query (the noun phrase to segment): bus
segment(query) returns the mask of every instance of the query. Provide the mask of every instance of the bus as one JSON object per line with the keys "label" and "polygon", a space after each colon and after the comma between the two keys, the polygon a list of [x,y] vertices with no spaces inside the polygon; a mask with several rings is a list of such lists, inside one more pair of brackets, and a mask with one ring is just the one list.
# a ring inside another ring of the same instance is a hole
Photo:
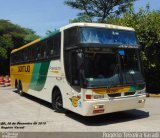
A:
{"label": "bus", "polygon": [[11,83],[12,87],[16,88],[21,96],[25,93],[41,99],[50,103],[51,103],[55,111],[62,112],[69,110],[83,116],[92,116],[114,112],[143,108],[145,104],[146,92],[145,94],[146,88],[142,63],[140,54],[141,48],[137,38],[135,30],[133,28],[108,24],[94,23],[73,23],[62,27],[43,38],[40,38],[21,47],[13,50],[11,53],[10,72],[11,78]]}

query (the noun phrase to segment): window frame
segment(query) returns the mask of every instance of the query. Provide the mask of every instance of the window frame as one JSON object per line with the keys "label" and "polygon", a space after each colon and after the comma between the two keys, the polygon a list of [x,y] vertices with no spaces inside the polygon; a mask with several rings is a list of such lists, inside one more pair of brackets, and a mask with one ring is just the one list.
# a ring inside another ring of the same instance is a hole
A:
{"label": "window frame", "polygon": [[[39,62],[43,61],[54,60],[60,59],[61,55],[61,34],[63,33],[59,32],[53,35],[54,36],[50,36],[47,38],[43,39],[40,41],[36,43],[25,48],[13,53],[11,53],[10,58],[11,56],[10,64],[13,65],[29,63]],[[44,57],[44,53],[43,50],[46,50],[46,55],[48,55],[47,52],[49,45],[48,46],[47,41],[49,41],[49,40],[53,41],[52,46],[51,46],[53,49],[53,54],[52,56]],[[57,46],[53,43],[59,43],[57,44],[58,48],[59,49],[55,49],[58,50],[58,54],[54,54],[54,47]],[[38,48],[41,55],[41,57],[39,58],[37,58],[38,54],[39,53],[35,50]],[[25,60],[26,55],[28,58]],[[59,40],[56,40],[57,39]],[[20,57],[21,56],[23,57]]]}

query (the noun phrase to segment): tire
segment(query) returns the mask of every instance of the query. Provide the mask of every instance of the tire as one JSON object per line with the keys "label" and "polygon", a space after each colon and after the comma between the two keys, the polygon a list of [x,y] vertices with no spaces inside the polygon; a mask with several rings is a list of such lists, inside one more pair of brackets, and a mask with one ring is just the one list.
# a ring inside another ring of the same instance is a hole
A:
{"label": "tire", "polygon": [[17,86],[18,84],[16,79],[15,84],[15,89],[17,89]]}
{"label": "tire", "polygon": [[19,91],[19,85],[16,79],[15,86],[16,91],[14,92],[18,93]]}
{"label": "tire", "polygon": [[55,90],[52,95],[52,106],[55,111],[60,113],[64,113],[65,111],[65,109],[63,107],[63,101],[61,93],[59,90]]}
{"label": "tire", "polygon": [[22,96],[24,95],[21,82],[19,82],[17,90],[19,95]]}

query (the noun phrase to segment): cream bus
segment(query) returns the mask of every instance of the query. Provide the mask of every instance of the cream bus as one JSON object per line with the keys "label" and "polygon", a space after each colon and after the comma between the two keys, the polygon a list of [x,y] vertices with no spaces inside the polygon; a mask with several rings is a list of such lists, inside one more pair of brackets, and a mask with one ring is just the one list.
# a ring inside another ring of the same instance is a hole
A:
{"label": "cream bus", "polygon": [[54,109],[59,112],[62,112],[66,109],[84,116],[91,116],[126,110],[135,109],[144,107],[146,94],[145,93],[145,83],[142,64],[141,61],[140,52],[141,48],[137,39],[135,31],[133,28],[106,24],[92,23],[74,23],[63,27],[47,36],[48,37],[38,39],[17,49],[14,49],[11,53],[10,74],[11,72],[11,85],[17,89],[21,96],[25,93],[36,97],[51,103]]}

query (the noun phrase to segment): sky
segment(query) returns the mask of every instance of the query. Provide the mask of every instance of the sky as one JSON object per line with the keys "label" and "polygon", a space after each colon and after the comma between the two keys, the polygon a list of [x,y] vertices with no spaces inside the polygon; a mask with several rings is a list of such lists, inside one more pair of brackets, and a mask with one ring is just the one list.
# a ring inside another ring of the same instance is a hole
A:
{"label": "sky", "polygon": [[[64,0],[0,0],[0,19],[10,20],[11,22],[19,25],[26,28],[29,28],[35,31],[37,35],[44,36],[47,31],[49,30],[53,30],[60,27],[68,24],[70,19],[76,18],[76,16],[79,11],[65,5],[64,4]],[[150,0],[150,6],[152,10],[156,10],[160,9],[160,0]],[[138,0],[135,4],[135,9],[140,9],[138,8],[144,6],[147,4],[148,0]]]}

